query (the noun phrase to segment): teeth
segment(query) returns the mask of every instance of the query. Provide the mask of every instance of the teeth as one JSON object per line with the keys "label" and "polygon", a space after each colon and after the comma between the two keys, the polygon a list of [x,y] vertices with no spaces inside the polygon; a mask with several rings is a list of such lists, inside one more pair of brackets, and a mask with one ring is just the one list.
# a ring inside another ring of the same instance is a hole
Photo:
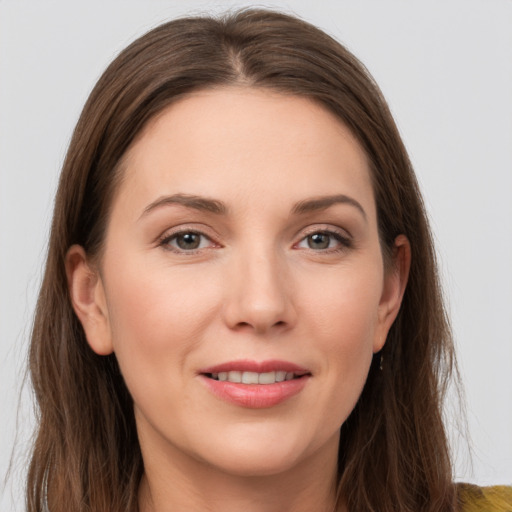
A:
{"label": "teeth", "polygon": [[263,373],[259,374],[259,376],[258,380],[259,384],[272,384],[276,382],[276,373],[277,372],[273,371],[271,372]]}
{"label": "teeth", "polygon": [[259,382],[259,377],[258,373],[254,372],[243,372],[242,375],[242,383],[247,384],[258,384]]}
{"label": "teeth", "polygon": [[212,374],[211,377],[216,380],[222,381],[226,381],[234,383],[253,384],[273,384],[277,382],[281,382],[291,380],[296,377],[293,372],[279,371],[274,371],[261,373],[253,372],[229,371],[231,372],[221,372]]}
{"label": "teeth", "polygon": [[281,382],[285,380],[286,375],[286,371],[276,371],[276,382]]}
{"label": "teeth", "polygon": [[242,372],[238,371],[232,371],[228,373],[228,379],[230,382],[237,383],[241,383],[242,381]]}

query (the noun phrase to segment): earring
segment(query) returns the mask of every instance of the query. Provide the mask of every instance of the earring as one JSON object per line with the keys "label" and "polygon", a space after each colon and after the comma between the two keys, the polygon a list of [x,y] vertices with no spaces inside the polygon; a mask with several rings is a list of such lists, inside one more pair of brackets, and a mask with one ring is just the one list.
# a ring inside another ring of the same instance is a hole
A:
{"label": "earring", "polygon": [[383,366],[384,358],[382,353],[381,352],[380,359],[380,361],[379,368],[381,372],[383,370]]}

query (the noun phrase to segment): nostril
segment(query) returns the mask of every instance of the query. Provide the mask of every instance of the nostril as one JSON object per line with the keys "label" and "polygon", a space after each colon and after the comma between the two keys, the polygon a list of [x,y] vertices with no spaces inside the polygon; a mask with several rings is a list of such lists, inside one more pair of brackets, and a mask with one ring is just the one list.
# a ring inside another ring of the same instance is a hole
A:
{"label": "nostril", "polygon": [[277,329],[279,330],[284,328],[289,324],[285,321],[281,320],[273,323],[271,322],[265,323],[267,322],[259,322],[255,321],[254,323],[248,322],[242,321],[244,322],[238,322],[234,328],[236,330],[242,331],[247,330],[254,330],[258,332],[264,332],[270,329]]}
{"label": "nostril", "polygon": [[294,324],[294,309],[285,296],[279,296],[263,284],[257,287],[254,284],[252,288],[244,289],[240,289],[239,293],[235,293],[227,299],[224,309],[224,318],[228,326],[232,329],[240,331],[253,330],[260,334],[275,329],[279,331],[283,331]]}

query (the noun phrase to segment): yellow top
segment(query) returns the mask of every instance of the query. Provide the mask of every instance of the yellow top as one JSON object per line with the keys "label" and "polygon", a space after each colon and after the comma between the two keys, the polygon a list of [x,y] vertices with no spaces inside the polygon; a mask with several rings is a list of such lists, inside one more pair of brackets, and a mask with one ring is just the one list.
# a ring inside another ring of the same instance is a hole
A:
{"label": "yellow top", "polygon": [[460,507],[460,512],[512,512],[512,486],[499,485],[501,486],[484,487],[463,483],[457,484],[458,496]]}

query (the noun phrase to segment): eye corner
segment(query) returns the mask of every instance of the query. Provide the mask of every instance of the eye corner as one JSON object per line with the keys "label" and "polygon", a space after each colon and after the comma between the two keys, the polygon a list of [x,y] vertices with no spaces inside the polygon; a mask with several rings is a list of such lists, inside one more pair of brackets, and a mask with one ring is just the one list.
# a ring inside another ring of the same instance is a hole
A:
{"label": "eye corner", "polygon": [[222,247],[211,235],[207,234],[200,230],[192,228],[183,228],[171,232],[167,232],[158,238],[157,242],[157,246],[167,251],[180,255],[193,255],[211,249],[216,249]]}
{"label": "eye corner", "polygon": [[329,254],[342,252],[352,248],[353,244],[352,236],[344,231],[338,230],[331,227],[317,227],[302,234],[300,240],[293,245],[293,249],[305,250],[320,254]]}

